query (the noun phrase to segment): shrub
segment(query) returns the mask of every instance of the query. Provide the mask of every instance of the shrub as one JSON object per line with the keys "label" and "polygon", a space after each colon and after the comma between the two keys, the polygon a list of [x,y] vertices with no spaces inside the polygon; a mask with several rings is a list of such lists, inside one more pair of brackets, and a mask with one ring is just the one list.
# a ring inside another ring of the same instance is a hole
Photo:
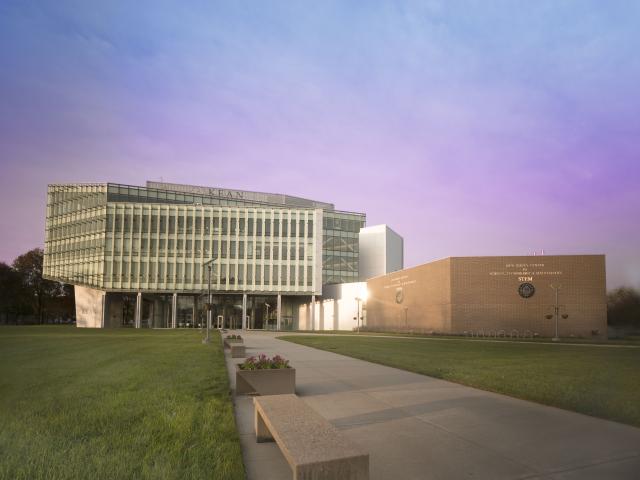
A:
{"label": "shrub", "polygon": [[253,356],[246,359],[244,363],[240,364],[239,368],[243,370],[251,370],[274,369],[280,369],[291,368],[289,361],[278,355],[271,358],[263,354],[262,354],[257,357]]}
{"label": "shrub", "polygon": [[608,293],[608,321],[609,325],[620,326],[629,326],[640,327],[640,292],[631,288],[626,288],[622,287]]}
{"label": "shrub", "polygon": [[227,340],[240,340],[242,339],[241,335],[237,334],[238,335],[232,334],[228,335],[226,337]]}

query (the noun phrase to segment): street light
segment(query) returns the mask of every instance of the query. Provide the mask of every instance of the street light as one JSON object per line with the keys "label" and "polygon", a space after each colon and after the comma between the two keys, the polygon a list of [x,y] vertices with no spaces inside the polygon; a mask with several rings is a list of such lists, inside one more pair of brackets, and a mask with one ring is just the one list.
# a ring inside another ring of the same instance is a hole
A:
{"label": "street light", "polygon": [[205,344],[210,344],[210,328],[212,312],[212,303],[211,282],[212,264],[216,259],[214,258],[204,263],[203,265],[207,266],[208,272],[208,297],[206,325],[206,336],[202,343]]}
{"label": "street light", "polygon": [[[554,307],[555,325],[555,335],[552,339],[552,341],[559,341],[560,339],[558,335],[558,327],[559,313],[560,307],[558,301],[559,291],[562,287],[562,284],[556,284],[558,285],[551,284],[550,287],[555,290],[555,303]],[[562,315],[564,319],[568,318],[568,314],[566,313]]]}
{"label": "street light", "polygon": [[355,297],[355,299],[357,303],[357,318],[356,316],[357,324],[357,333],[359,333],[360,329],[360,302],[363,300],[359,297]]}

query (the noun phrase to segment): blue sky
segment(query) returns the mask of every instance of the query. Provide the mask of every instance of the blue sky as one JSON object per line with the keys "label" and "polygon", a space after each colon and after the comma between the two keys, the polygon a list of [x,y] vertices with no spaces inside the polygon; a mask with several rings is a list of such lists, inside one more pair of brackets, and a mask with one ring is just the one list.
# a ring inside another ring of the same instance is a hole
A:
{"label": "blue sky", "polygon": [[387,223],[405,237],[407,266],[447,256],[546,253],[607,253],[609,285],[640,284],[640,145],[640,55],[640,3],[636,2],[133,2],[2,2],[0,6],[0,209],[0,260],[10,261],[18,254],[43,242],[46,183],[103,180],[141,185],[148,179],[287,193],[333,202],[341,209],[367,212],[369,224]]}

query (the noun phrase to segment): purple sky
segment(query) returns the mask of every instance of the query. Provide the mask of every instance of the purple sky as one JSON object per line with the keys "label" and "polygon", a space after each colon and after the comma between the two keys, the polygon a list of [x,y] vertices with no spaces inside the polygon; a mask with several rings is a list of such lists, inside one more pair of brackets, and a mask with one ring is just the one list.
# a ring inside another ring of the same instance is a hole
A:
{"label": "purple sky", "polygon": [[347,2],[83,2],[6,0],[0,3],[0,260],[9,261],[22,252],[43,244],[46,184],[57,182],[109,181],[143,185],[146,179],[292,194],[335,203],[338,209],[367,212],[368,224],[385,223],[404,236],[407,267],[448,256],[526,254],[544,249],[547,254],[606,253],[609,287],[640,283],[640,2],[593,1]]}

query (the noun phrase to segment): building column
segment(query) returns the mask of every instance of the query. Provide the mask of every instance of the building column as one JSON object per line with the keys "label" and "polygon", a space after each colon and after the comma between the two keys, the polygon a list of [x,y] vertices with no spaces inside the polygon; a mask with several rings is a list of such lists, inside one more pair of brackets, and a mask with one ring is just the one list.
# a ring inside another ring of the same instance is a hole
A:
{"label": "building column", "polygon": [[255,329],[255,319],[256,315],[255,311],[256,307],[256,303],[255,296],[252,300],[252,307],[251,312],[250,327],[251,329]]}
{"label": "building column", "polygon": [[177,326],[177,293],[174,293],[172,299],[171,321],[171,328],[176,328]]}
{"label": "building column", "polygon": [[281,326],[281,294],[277,294],[277,326],[276,330],[280,332]]}
{"label": "building column", "polygon": [[315,330],[315,304],[316,302],[315,295],[312,295],[311,299],[310,320],[311,328],[310,328],[312,331]]}
{"label": "building column", "polygon": [[108,318],[107,307],[108,307],[107,300],[107,292],[103,292],[101,300],[102,301],[101,322],[101,328],[105,328],[106,322],[107,316]]}
{"label": "building column", "polygon": [[135,315],[134,320],[134,324],[135,328],[141,328],[141,324],[142,302],[142,296],[141,292],[138,292],[136,298]]}
{"label": "building column", "polygon": [[243,294],[242,303],[242,329],[245,330],[247,329],[246,319],[247,301],[247,294],[245,293]]}

